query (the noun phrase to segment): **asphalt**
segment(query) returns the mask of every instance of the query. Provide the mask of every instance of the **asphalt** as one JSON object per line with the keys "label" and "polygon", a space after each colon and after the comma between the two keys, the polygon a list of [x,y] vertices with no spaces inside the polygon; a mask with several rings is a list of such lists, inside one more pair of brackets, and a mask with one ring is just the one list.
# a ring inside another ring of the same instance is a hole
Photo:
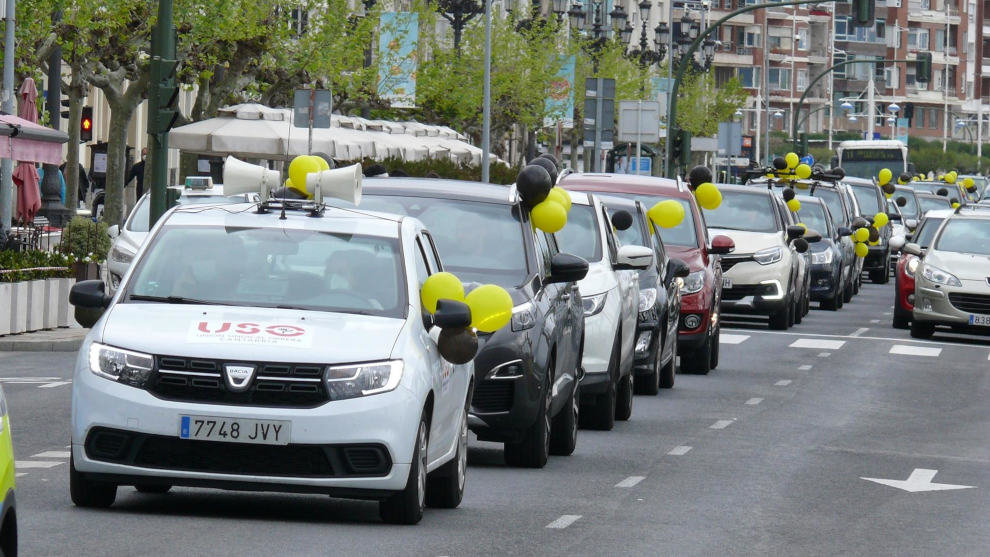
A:
{"label": "asphalt", "polygon": [[[656,397],[636,397],[633,418],[610,432],[581,431],[574,456],[553,458],[543,471],[506,468],[498,445],[471,440],[467,490],[460,509],[428,511],[418,526],[398,527],[381,524],[373,503],[308,496],[177,489],[166,495],[142,495],[122,487],[115,506],[105,511],[75,509],[69,500],[67,453],[72,353],[0,353],[0,375],[9,399],[17,460],[34,462],[17,481],[22,555],[268,555],[276,552],[288,555],[788,555],[821,554],[878,555],[985,555],[990,544],[990,529],[985,518],[990,510],[990,344],[987,337],[938,336],[922,343],[889,326],[893,286],[865,285],[862,293],[838,312],[813,310],[803,323],[784,333],[770,331],[758,320],[730,320],[724,324],[720,367],[707,376],[677,376],[675,388]],[[933,482],[974,486],[968,489],[911,493],[860,478],[906,480],[914,469],[938,470]]]}

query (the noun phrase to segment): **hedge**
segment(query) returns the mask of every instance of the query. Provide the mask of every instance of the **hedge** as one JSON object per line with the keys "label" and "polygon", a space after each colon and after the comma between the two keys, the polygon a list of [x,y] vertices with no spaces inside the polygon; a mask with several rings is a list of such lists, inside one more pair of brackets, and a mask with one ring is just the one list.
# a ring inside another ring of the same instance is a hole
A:
{"label": "hedge", "polygon": [[[0,251],[0,282],[15,282],[53,278],[66,278],[75,276],[71,268],[73,258],[62,253],[42,251],[25,251],[21,252],[9,251]],[[24,270],[26,269],[39,269],[37,270]]]}

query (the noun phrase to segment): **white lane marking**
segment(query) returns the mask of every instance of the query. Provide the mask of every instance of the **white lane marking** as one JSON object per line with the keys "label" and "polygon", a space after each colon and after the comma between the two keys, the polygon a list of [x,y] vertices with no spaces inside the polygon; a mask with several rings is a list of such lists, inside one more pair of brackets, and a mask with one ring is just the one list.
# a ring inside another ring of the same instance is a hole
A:
{"label": "white lane marking", "polygon": [[70,458],[71,454],[69,451],[47,451],[32,455],[32,458],[61,458],[66,459]]}
{"label": "white lane marking", "polygon": [[746,401],[745,405],[757,405],[761,403],[764,399],[762,398],[755,397]]}
{"label": "white lane marking", "polygon": [[735,345],[740,344],[750,338],[751,335],[723,334],[719,334],[719,340],[720,344],[731,344]]}
{"label": "white lane marking", "polygon": [[807,332],[798,333],[781,331],[776,331],[753,329],[736,329],[726,328],[725,330],[733,331],[744,330],[747,332],[772,335],[797,336],[810,336],[826,338],[832,338],[881,341],[906,342],[939,346],[957,348],[974,348],[983,349],[981,345],[973,344],[918,340],[907,338],[883,337],[866,336],[854,337],[847,335],[824,334]]}
{"label": "white lane marking", "polygon": [[42,385],[40,385],[39,388],[52,388],[71,384],[71,381],[59,381],[55,382],[49,383]]}
{"label": "white lane marking", "polygon": [[621,481],[614,486],[620,488],[629,488],[633,487],[646,478],[642,476],[630,476]]}
{"label": "white lane marking", "polygon": [[869,330],[869,328],[859,328],[854,332],[850,335],[853,337],[858,337]]}
{"label": "white lane marking", "polygon": [[809,364],[800,365],[798,369],[802,371],[806,371],[812,369],[813,367],[813,365]]}
{"label": "white lane marking", "polygon": [[690,446],[677,446],[670,450],[667,454],[675,456],[680,456],[684,455],[689,452],[693,448]]}
{"label": "white lane marking", "polygon": [[892,315],[892,312],[885,312],[882,314],[888,316]]}
{"label": "white lane marking", "polygon": [[15,472],[15,477],[20,477],[25,476],[28,474],[25,472],[17,472],[16,474]]}
{"label": "white lane marking", "polygon": [[54,467],[65,463],[64,462],[58,461],[15,461],[15,468],[20,469],[45,469]]}
{"label": "white lane marking", "polygon": [[546,528],[555,529],[562,529],[566,528],[578,520],[583,516],[581,515],[563,515],[546,526]]}
{"label": "white lane marking", "polygon": [[719,420],[710,426],[708,426],[712,429],[725,429],[735,421],[733,418],[728,420]]}
{"label": "white lane marking", "polygon": [[788,345],[793,348],[807,348],[829,350],[837,350],[843,347],[846,341],[840,341],[805,338],[801,338]]}
{"label": "white lane marking", "polygon": [[818,357],[822,358],[826,358],[830,356],[830,353],[828,352],[822,352],[818,354]]}
{"label": "white lane marking", "polygon": [[869,321],[871,322],[869,323],[873,324],[877,324],[881,323],[881,320],[877,319],[873,319]]}
{"label": "white lane marking", "polygon": [[790,385],[792,381],[790,380],[781,380],[777,382],[774,384],[777,386],[786,386]]}
{"label": "white lane marking", "polygon": [[903,345],[895,345],[890,348],[889,353],[894,354],[933,357],[938,357],[943,349],[941,348],[923,347]]}

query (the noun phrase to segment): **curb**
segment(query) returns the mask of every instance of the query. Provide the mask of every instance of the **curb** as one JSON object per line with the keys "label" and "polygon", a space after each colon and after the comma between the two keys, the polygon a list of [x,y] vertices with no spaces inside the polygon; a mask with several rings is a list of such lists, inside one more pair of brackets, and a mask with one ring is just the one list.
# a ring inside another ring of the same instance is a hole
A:
{"label": "curb", "polygon": [[0,337],[0,352],[75,352],[79,350],[84,339],[84,335],[77,338],[49,339],[38,339],[10,337]]}

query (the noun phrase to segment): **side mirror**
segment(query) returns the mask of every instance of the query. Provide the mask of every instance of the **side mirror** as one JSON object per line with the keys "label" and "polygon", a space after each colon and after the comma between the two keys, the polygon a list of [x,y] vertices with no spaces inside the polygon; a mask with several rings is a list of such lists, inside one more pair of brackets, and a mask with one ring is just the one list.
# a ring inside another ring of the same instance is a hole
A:
{"label": "side mirror", "polygon": [[76,321],[85,328],[91,328],[100,318],[110,303],[112,298],[105,293],[105,283],[101,280],[88,280],[75,283],[70,291],[69,302],[75,306],[74,316]]}
{"label": "side mirror", "polygon": [[550,267],[550,275],[547,279],[547,283],[559,283],[576,282],[582,279],[587,275],[588,269],[588,262],[580,257],[565,253],[558,253],[552,257]]}
{"label": "side mirror", "polygon": [[711,242],[711,247],[708,251],[712,254],[721,255],[732,253],[734,251],[735,247],[734,241],[729,237],[724,235],[716,235]]}
{"label": "side mirror", "polygon": [[853,232],[850,228],[844,226],[840,226],[839,228],[838,226],[837,233],[839,237],[842,237],[851,236]]}
{"label": "side mirror", "polygon": [[441,299],[437,301],[437,308],[433,315],[433,324],[443,329],[467,328],[471,323],[471,311],[468,305],[462,302],[446,299]]}
{"label": "side mirror", "polygon": [[905,226],[909,229],[915,229],[918,225],[919,223],[917,219],[909,218],[904,220],[904,222]]}
{"label": "side mirror", "polygon": [[897,235],[899,236],[893,236],[889,241],[889,247],[892,252],[897,252],[901,250],[906,245],[907,241],[905,236]]}
{"label": "side mirror", "polygon": [[806,241],[810,243],[814,243],[821,242],[823,239],[822,235],[819,232],[809,228],[803,236]]}
{"label": "side mirror", "polygon": [[674,278],[686,278],[690,273],[690,269],[686,263],[683,260],[675,258],[669,259],[664,279],[664,283],[669,285]]}
{"label": "side mirror", "polygon": [[801,237],[805,234],[805,230],[802,226],[793,225],[787,227],[786,231],[788,240],[794,240]]}
{"label": "side mirror", "polygon": [[621,231],[629,229],[633,223],[633,217],[628,211],[620,210],[614,213],[611,218],[611,222],[615,229]]}
{"label": "side mirror", "polygon": [[110,226],[107,230],[107,234],[108,234],[110,238],[116,238],[119,236],[120,232],[119,226],[115,224],[115,225]]}
{"label": "side mirror", "polygon": [[654,253],[652,249],[642,246],[629,245],[627,246],[621,246],[618,250],[616,262],[613,266],[614,270],[643,270],[648,268],[653,262]]}
{"label": "side mirror", "polygon": [[924,251],[918,244],[914,243],[906,243],[901,249],[902,252],[909,255],[913,255],[919,257],[923,257]]}

